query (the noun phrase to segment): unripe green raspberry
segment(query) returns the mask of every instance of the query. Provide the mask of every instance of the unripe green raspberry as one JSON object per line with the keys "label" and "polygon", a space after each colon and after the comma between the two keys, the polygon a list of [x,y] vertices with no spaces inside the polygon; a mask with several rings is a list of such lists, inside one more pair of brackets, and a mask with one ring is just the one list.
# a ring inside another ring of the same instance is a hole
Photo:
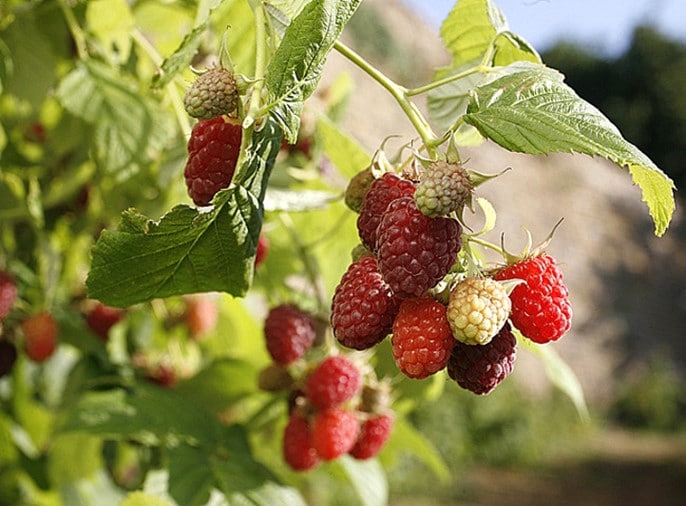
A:
{"label": "unripe green raspberry", "polygon": [[422,173],[422,178],[415,191],[415,199],[418,209],[427,216],[431,217],[444,216],[454,211],[460,210],[464,205],[469,203],[473,189],[468,173],[460,164],[443,161],[435,161]]}
{"label": "unripe green raspberry", "polygon": [[460,282],[451,292],[447,312],[447,316],[454,336],[457,340],[470,345],[483,345],[488,343],[500,330],[507,320],[511,309],[511,302],[505,288],[498,282],[490,278],[469,278]]}
{"label": "unripe green raspberry", "polygon": [[235,77],[230,71],[222,68],[213,68],[198,77],[191,87],[187,90],[184,96],[184,108],[190,116],[200,119],[208,119],[223,115],[229,115],[237,109],[238,101],[238,96]]}
{"label": "unripe green raspberry", "polygon": [[345,204],[353,211],[359,213],[365,196],[371,185],[374,180],[374,176],[370,167],[368,167],[352,177],[346,189],[344,197]]}

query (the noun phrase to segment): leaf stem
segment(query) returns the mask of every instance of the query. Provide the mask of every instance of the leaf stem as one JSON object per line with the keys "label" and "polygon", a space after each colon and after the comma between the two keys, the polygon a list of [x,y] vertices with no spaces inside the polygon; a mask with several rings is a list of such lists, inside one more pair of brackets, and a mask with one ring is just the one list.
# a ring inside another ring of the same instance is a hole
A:
{"label": "leaf stem", "polygon": [[430,126],[415,104],[409,98],[407,89],[397,84],[368,62],[360,55],[337,39],[334,45],[335,49],[375,80],[389,92],[396,100],[410,121],[421,138],[423,143],[430,155],[435,155],[437,150],[436,137]]}
{"label": "leaf stem", "polygon": [[244,128],[251,126],[260,115],[260,109],[262,96],[262,92],[264,85],[264,77],[266,69],[267,58],[266,43],[266,19],[263,6],[260,4],[254,8],[256,36],[256,48],[254,84],[251,95],[248,110],[244,122]]}
{"label": "leaf stem", "polygon": [[88,59],[87,39],[84,32],[80,26],[72,10],[65,0],[58,0],[58,3],[62,11],[69,29],[74,40],[78,56],[80,60],[84,60]]}

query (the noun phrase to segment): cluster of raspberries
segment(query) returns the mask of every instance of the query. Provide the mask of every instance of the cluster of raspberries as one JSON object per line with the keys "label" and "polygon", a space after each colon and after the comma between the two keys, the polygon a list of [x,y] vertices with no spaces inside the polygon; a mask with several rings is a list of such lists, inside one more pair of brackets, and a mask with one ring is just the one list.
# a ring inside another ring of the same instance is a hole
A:
{"label": "cluster of raspberries", "polygon": [[[366,170],[350,182],[345,202],[359,213],[357,225],[364,251],[347,269],[335,291],[331,309],[331,322],[336,339],[345,347],[360,350],[371,348],[391,334],[392,353],[398,367],[408,377],[418,379],[425,378],[447,367],[448,375],[462,387],[478,394],[486,394],[493,390],[513,369],[516,341],[511,324],[532,341],[543,343],[559,339],[571,326],[571,308],[561,272],[554,259],[545,253],[523,259],[488,276],[459,278],[451,288],[447,304],[433,297],[432,289],[450,273],[457,260],[461,247],[462,226],[452,215],[460,213],[471,197],[472,189],[467,172],[458,164],[435,162],[423,175],[419,185],[388,171],[375,180]],[[521,281],[509,295],[502,281],[516,279]]]}
{"label": "cluster of raspberries", "polygon": [[394,419],[390,408],[387,388],[360,370],[353,360],[343,355],[330,355],[322,359],[307,360],[307,353],[317,341],[317,322],[310,314],[291,304],[282,304],[271,309],[265,321],[264,330],[267,349],[274,362],[260,373],[259,386],[266,391],[290,391],[288,420],[283,433],[283,454],[285,462],[294,470],[305,471],[314,468],[322,461],[330,461],[347,454],[357,459],[368,459],[377,455],[390,436]]}

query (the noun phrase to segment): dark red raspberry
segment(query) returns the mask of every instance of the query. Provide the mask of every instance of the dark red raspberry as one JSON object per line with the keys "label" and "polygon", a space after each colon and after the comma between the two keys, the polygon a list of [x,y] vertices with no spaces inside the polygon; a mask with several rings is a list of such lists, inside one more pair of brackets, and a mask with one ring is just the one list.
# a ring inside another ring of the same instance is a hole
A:
{"label": "dark red raspberry", "polygon": [[322,361],[312,373],[308,376],[306,384],[306,395],[312,405],[318,410],[323,410],[340,405],[350,399],[359,392],[361,385],[361,376],[357,367],[349,360],[342,356],[331,356]]}
{"label": "dark red raspberry", "polygon": [[447,366],[449,376],[463,388],[471,391],[476,394],[483,395],[490,392],[512,372],[516,355],[516,339],[512,333],[510,324],[506,323],[496,336],[488,344],[480,345],[470,345],[457,341]]}
{"label": "dark red raspberry", "polygon": [[401,304],[399,312],[394,323],[392,340],[392,353],[396,363],[402,372],[408,377],[418,379],[425,378],[445,368],[456,341],[453,336],[447,319],[445,306],[432,298],[405,299]]}
{"label": "dark red raspberry", "polygon": [[395,200],[388,206],[379,225],[378,243],[378,265],[384,279],[398,297],[418,297],[438,283],[450,270],[461,247],[461,236],[462,228],[457,220],[445,217],[429,218],[419,211],[413,197],[403,197]]}
{"label": "dark red raspberry", "polygon": [[360,427],[359,422],[353,412],[337,408],[332,408],[317,413],[314,417],[312,429],[312,442],[315,449],[320,458],[327,461],[335,459],[340,456],[349,452],[353,447],[356,442]]}
{"label": "dark red raspberry", "polygon": [[6,272],[0,270],[0,320],[6,317],[9,313],[17,297],[17,289],[16,284],[12,276]]}
{"label": "dark red raspberry", "polygon": [[299,471],[305,471],[313,468],[318,464],[319,458],[312,444],[312,433],[307,419],[294,412],[290,416],[289,420],[284,430],[283,447],[283,454],[285,462],[293,469]]}
{"label": "dark red raspberry", "polygon": [[369,348],[382,340],[390,333],[394,319],[397,313],[399,302],[388,285],[384,281],[377,269],[377,260],[373,257],[363,257],[351,264],[341,280],[335,291],[332,303],[331,322],[334,334],[340,343],[347,347],[360,350]]}
{"label": "dark red raspberry", "polygon": [[385,444],[390,436],[394,422],[393,417],[386,415],[381,415],[368,419],[363,423],[357,440],[354,446],[348,453],[356,459],[368,459],[376,456]]}
{"label": "dark red raspberry", "polygon": [[512,311],[510,317],[514,326],[526,337],[537,343],[545,343],[557,340],[571,328],[572,310],[568,290],[563,281],[563,274],[553,257],[546,254],[542,254],[504,268],[496,274],[495,278],[499,280],[516,279],[523,279],[525,283],[517,285],[509,296],[512,302]]}
{"label": "dark red raspberry", "polygon": [[0,341],[0,379],[11,372],[15,362],[17,358],[17,351],[15,346],[12,342],[4,341]]}
{"label": "dark red raspberry", "polygon": [[242,126],[238,123],[226,122],[222,116],[211,119],[199,121],[193,128],[188,144],[188,151],[189,155],[184,172],[185,179],[189,195],[197,206],[207,206],[218,191],[229,186],[235,170],[240,151],[242,135]]}
{"label": "dark red raspberry", "polygon": [[283,304],[270,310],[265,322],[264,328],[267,350],[275,362],[282,365],[288,365],[302,357],[311,347],[316,337],[316,327],[312,316],[293,305]]}
{"label": "dark red raspberry", "polygon": [[24,336],[24,344],[25,350],[30,359],[36,362],[42,362],[48,359],[53,354],[57,347],[58,334],[59,330],[56,322],[52,316],[47,312],[43,312],[29,317],[22,322],[21,326]]}
{"label": "dark red raspberry", "polygon": [[387,172],[373,182],[364,197],[357,222],[358,232],[363,244],[371,251],[376,251],[377,247],[377,228],[381,220],[383,213],[391,202],[398,198],[406,196],[413,196],[415,189],[415,185],[411,181],[403,179],[392,173]]}
{"label": "dark red raspberry", "polygon": [[120,309],[108,306],[98,302],[86,315],[86,321],[89,328],[103,341],[107,341],[110,328],[120,321],[123,316],[123,311]]}

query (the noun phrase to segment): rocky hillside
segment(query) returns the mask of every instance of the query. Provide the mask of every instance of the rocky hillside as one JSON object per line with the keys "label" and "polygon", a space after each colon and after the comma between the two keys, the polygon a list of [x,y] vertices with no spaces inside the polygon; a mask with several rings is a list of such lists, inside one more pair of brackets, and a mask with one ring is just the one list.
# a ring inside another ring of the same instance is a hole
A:
{"label": "rocky hillside", "polygon": [[[652,225],[638,189],[632,183],[628,172],[603,160],[580,155],[535,156],[512,154],[490,143],[485,143],[477,147],[464,150],[463,157],[471,168],[493,173],[512,168],[498,180],[480,188],[479,193],[489,199],[498,211],[498,223],[491,239],[497,242],[501,233],[505,233],[507,248],[514,252],[524,244],[523,225],[531,231],[535,239],[542,240],[560,218],[565,218],[549,250],[564,266],[575,312],[572,331],[555,346],[580,377],[588,397],[595,402],[606,401],[626,368],[659,352],[673,360],[683,371],[686,363],[686,221],[680,208],[666,237],[658,239],[652,235]],[[397,0],[366,0],[345,34],[347,42],[401,83],[411,85],[427,81],[435,68],[447,63],[448,57],[436,33],[426,26]],[[377,149],[384,138],[392,134],[402,135],[395,145],[400,146],[415,136],[410,124],[390,95],[371,79],[336,53],[328,61],[324,81],[331,81],[341,72],[348,72],[356,85],[343,126],[371,152]],[[522,352],[517,376],[534,391],[547,387],[548,383],[536,360]]]}

